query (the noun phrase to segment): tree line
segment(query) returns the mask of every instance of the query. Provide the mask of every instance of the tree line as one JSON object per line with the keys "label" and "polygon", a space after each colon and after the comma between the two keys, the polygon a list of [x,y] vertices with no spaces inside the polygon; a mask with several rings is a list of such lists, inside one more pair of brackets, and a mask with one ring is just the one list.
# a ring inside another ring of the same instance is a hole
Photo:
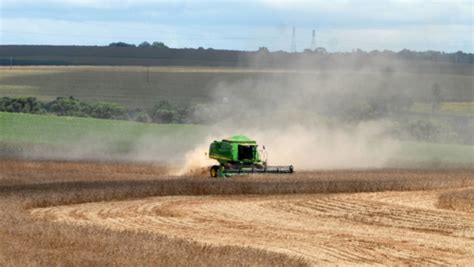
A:
{"label": "tree line", "polygon": [[149,48],[163,48],[168,49],[169,47],[162,42],[154,41],[156,42],[149,43],[148,41],[144,41],[137,46],[137,45],[131,43],[119,42],[113,42],[109,44],[109,47],[130,47]]}
{"label": "tree line", "polygon": [[[201,104],[181,106],[166,100],[159,101],[151,109],[141,109],[137,108],[129,109],[117,103],[105,102],[87,103],[72,97],[58,97],[50,102],[40,101],[34,97],[18,97],[14,98],[6,97],[0,98],[0,112],[9,112],[80,117],[88,117],[102,119],[127,120],[148,123],[181,123],[202,124],[215,123],[233,116],[237,116],[232,108],[224,103],[211,105]],[[347,124],[357,124],[363,121],[390,119],[394,126],[388,130],[392,135],[401,139],[433,142],[474,144],[474,138],[472,134],[474,130],[474,119],[467,117],[441,116],[426,114],[417,114],[409,111],[412,104],[409,98],[395,96],[388,100],[378,99],[371,99],[358,103],[348,104],[346,109],[341,109],[339,113],[330,115],[326,114],[327,118]],[[240,120],[244,118],[235,118]]]}
{"label": "tree line", "polygon": [[0,112],[6,112],[23,113],[79,117],[86,117],[102,119],[124,120],[128,120],[140,122],[167,123],[193,123],[190,109],[169,102],[165,100],[160,101],[150,109],[146,110],[137,108],[129,109],[117,103],[107,102],[102,101],[94,103],[86,103],[71,96],[69,97],[58,97],[54,100],[49,102],[41,101],[34,97],[4,97],[0,98]]}
{"label": "tree line", "polygon": [[262,47],[256,51],[221,50],[209,48],[184,48],[178,49],[170,48],[162,42],[150,42],[145,41],[137,45],[123,42],[115,42],[105,46],[56,46],[34,45],[0,45],[0,65],[112,65],[191,66],[219,66],[265,68],[329,68],[333,67],[342,68],[358,68],[369,65],[373,62],[381,61],[386,62],[400,61],[409,62],[426,62],[421,68],[432,68],[433,62],[440,62],[456,64],[474,64],[474,54],[461,52],[449,53],[437,51],[427,51],[419,52],[406,49],[396,52],[386,50],[382,51],[365,51],[358,49],[351,52],[329,52],[324,48],[320,47],[313,50],[307,49],[302,52],[270,51],[266,48]]}
{"label": "tree line", "polygon": [[[304,49],[302,53],[305,54],[340,55],[353,55],[369,57],[378,55],[393,56],[397,57],[401,59],[410,60],[416,59],[421,60],[442,61],[456,63],[473,63],[473,54],[458,51],[454,53],[447,53],[440,51],[435,51],[431,50],[425,51],[413,51],[408,49],[404,49],[398,52],[389,51],[389,50],[380,51],[378,50],[366,51],[359,49],[355,49],[351,52],[341,52],[330,53],[323,47],[318,47],[314,49]],[[162,48],[169,49],[169,47],[162,42],[157,42],[157,41],[150,43],[148,41],[144,41],[137,45],[132,43],[118,42],[113,42],[109,44],[109,47],[126,47],[149,48]],[[283,53],[289,53],[284,51],[278,51],[272,52],[266,47],[260,47],[256,52],[260,54],[264,54],[269,55]],[[205,50],[201,46],[198,50]],[[290,54],[299,54],[295,52]]]}

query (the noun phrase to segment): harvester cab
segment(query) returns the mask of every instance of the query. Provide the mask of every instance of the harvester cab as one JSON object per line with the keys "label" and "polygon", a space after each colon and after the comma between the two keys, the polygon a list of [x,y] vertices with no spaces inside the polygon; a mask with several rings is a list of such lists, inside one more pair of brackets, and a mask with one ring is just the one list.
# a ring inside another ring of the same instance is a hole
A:
{"label": "harvester cab", "polygon": [[256,141],[242,135],[237,135],[222,140],[211,143],[209,150],[209,158],[217,160],[220,163],[211,167],[210,172],[211,177],[226,177],[240,174],[263,173],[293,173],[293,166],[267,166],[266,160],[262,160],[262,156],[265,156],[263,150],[259,150]]}

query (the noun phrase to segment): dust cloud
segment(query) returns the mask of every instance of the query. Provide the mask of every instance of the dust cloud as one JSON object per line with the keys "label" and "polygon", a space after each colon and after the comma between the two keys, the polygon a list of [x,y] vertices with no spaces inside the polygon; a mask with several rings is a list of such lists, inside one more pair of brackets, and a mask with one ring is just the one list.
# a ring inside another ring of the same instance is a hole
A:
{"label": "dust cloud", "polygon": [[372,125],[361,125],[349,132],[334,129],[330,130],[326,128],[317,129],[300,126],[293,126],[287,129],[284,133],[264,131],[253,134],[257,140],[263,140],[261,143],[266,145],[268,156],[268,163],[276,165],[286,165],[291,164],[300,170],[328,169],[343,168],[376,168],[385,166],[397,150],[397,142],[388,138],[378,138],[377,136],[382,130],[381,125],[376,124]]}
{"label": "dust cloud", "polygon": [[[398,142],[392,138],[379,136],[385,130],[380,124],[376,123],[371,125],[360,125],[347,132],[342,129],[310,128],[295,124],[282,130],[274,129],[239,129],[223,131],[216,131],[220,133],[213,136],[216,141],[232,135],[244,133],[257,141],[260,149],[265,146],[266,161],[270,165],[292,165],[298,170],[336,169],[347,168],[379,168],[387,166],[398,149]],[[185,154],[185,165],[177,174],[187,173],[192,170],[207,167],[218,163],[205,157],[213,138],[208,137],[206,141]]]}
{"label": "dust cloud", "polygon": [[205,142],[201,143],[191,150],[185,153],[183,159],[181,167],[176,169],[172,174],[180,176],[187,174],[194,174],[203,172],[207,175],[209,169],[207,168],[213,165],[216,165],[216,162],[207,156],[210,143],[213,141],[211,137],[207,137]]}
{"label": "dust cloud", "polygon": [[294,165],[296,170],[332,169],[339,168],[378,168],[387,166],[398,150],[399,144],[392,135],[393,122],[383,119],[373,119],[350,122],[340,119],[342,113],[350,113],[350,106],[384,93],[390,98],[391,92],[387,88],[393,89],[399,77],[385,71],[382,66],[378,72],[372,70],[360,70],[358,75],[344,71],[292,71],[268,72],[251,78],[232,82],[221,82],[214,88],[212,101],[204,110],[198,110],[196,116],[201,116],[212,125],[211,133],[202,144],[186,154],[185,170],[195,165],[201,167],[213,165],[194,156],[203,156],[212,140],[217,140],[237,134],[244,134],[256,140],[260,146],[265,145],[269,165]]}
{"label": "dust cloud", "polygon": [[[291,70],[259,69],[255,72],[234,70],[231,74],[216,73],[210,82],[211,87],[204,100],[193,107],[193,120],[205,126],[201,133],[185,133],[193,129],[160,133],[148,132],[133,135],[134,143],[123,146],[109,143],[107,137],[85,136],[65,148],[26,149],[28,157],[62,159],[110,160],[163,163],[179,167],[176,174],[186,174],[218,163],[205,157],[210,143],[239,133],[256,140],[260,146],[265,145],[269,165],[294,165],[296,170],[355,168],[375,168],[390,167],[401,146],[396,124],[404,119],[394,119],[399,115],[377,116],[377,110],[397,102],[392,99],[430,103],[432,84],[437,83],[445,87],[454,80],[453,75],[419,73],[416,68],[397,61],[371,61],[360,66],[348,57],[341,57],[345,59],[334,66],[325,65],[325,68],[308,70],[298,66]],[[111,133],[123,133],[124,129],[110,129]]]}

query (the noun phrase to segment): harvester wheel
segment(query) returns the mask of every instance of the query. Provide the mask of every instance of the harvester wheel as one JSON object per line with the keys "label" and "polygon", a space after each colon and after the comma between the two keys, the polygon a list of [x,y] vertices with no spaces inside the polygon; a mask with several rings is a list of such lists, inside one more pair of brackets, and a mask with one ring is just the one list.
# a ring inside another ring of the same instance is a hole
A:
{"label": "harvester wheel", "polygon": [[210,175],[212,178],[216,178],[218,176],[219,166],[214,165],[214,166],[211,167],[210,171]]}

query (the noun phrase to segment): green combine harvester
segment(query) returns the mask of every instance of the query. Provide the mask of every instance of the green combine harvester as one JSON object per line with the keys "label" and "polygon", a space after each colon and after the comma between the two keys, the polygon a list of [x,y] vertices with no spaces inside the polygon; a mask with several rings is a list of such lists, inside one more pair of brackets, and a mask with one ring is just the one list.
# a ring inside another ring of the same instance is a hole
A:
{"label": "green combine harvester", "polygon": [[259,152],[257,142],[243,135],[237,135],[220,141],[215,141],[210,145],[209,152],[209,158],[217,160],[220,163],[211,167],[210,172],[211,177],[227,177],[237,175],[259,173],[277,173],[281,174],[286,173],[293,173],[294,170],[292,165],[288,166],[267,166],[266,160],[262,160],[262,156],[264,153],[265,146]]}

